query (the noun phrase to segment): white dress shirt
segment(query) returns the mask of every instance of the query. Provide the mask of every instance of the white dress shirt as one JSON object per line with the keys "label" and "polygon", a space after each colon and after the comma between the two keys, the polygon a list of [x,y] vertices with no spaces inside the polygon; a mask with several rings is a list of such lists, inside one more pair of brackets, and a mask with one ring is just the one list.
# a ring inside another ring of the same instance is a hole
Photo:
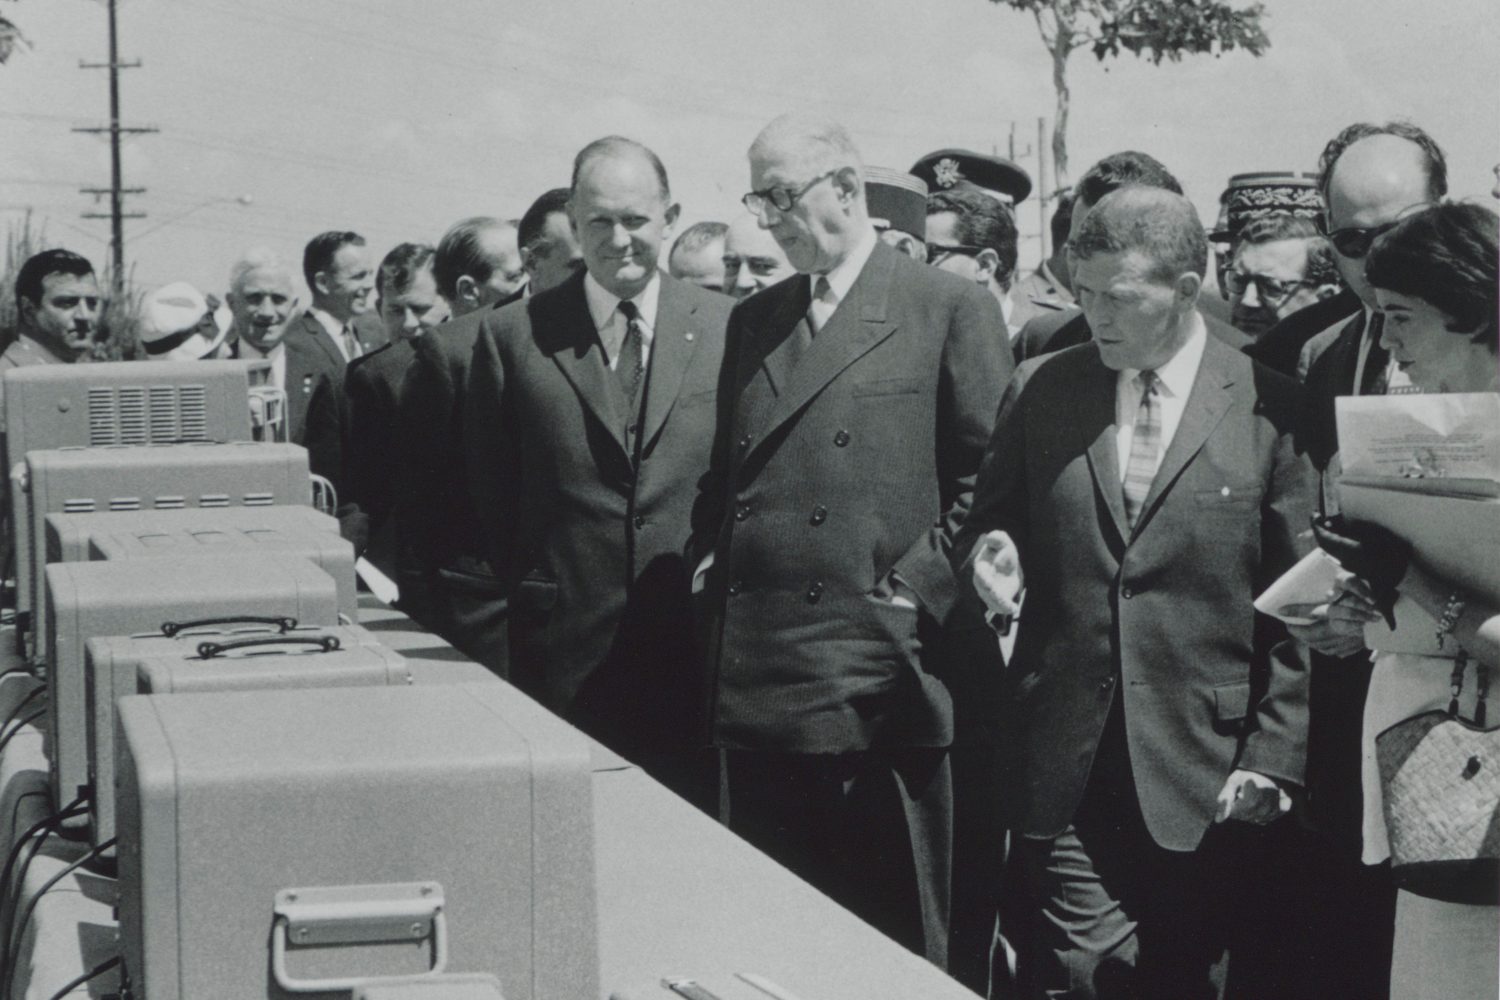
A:
{"label": "white dress shirt", "polygon": [[[821,272],[827,281],[830,291],[823,299],[814,298],[809,307],[810,320],[816,330],[820,331],[848,294],[874,250],[878,241],[876,230],[872,227],[867,230],[848,256],[842,261],[826,272]],[[815,291],[817,281],[817,272],[809,277]]]}
{"label": "white dress shirt", "polygon": [[[1206,326],[1200,314],[1195,311],[1190,318],[1192,329],[1183,345],[1171,359],[1156,369],[1161,421],[1160,447],[1156,457],[1158,467],[1178,428],[1205,350],[1207,338]],[[1141,370],[1128,368],[1118,372],[1116,387],[1116,433],[1119,476],[1123,484],[1130,458],[1135,420],[1141,401],[1141,389],[1136,380]]]}
{"label": "white dress shirt", "polygon": [[286,392],[286,349],[283,342],[279,342],[269,351],[262,351],[242,335],[239,339],[241,360],[269,360],[271,364],[271,385]]}
{"label": "white dress shirt", "polygon": [[[616,371],[622,344],[628,327],[628,321],[619,309],[621,298],[606,290],[592,274],[585,274],[584,289],[587,306],[605,352],[607,367]],[[643,291],[632,299],[638,309],[641,328],[641,357],[643,369],[649,367],[650,353],[657,316],[660,288],[660,274],[658,270],[651,278]]]}
{"label": "white dress shirt", "polygon": [[[342,323],[330,314],[317,307],[310,307],[309,312],[329,334],[345,361],[347,363],[362,355],[363,351],[359,346],[357,335],[353,333],[352,323]],[[352,356],[346,344],[344,334],[347,328],[356,346]]]}

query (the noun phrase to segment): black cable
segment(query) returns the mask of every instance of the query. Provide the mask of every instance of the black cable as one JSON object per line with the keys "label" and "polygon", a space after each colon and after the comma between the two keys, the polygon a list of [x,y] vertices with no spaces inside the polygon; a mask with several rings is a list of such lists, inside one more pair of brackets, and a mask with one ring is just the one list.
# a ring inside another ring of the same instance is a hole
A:
{"label": "black cable", "polygon": [[[85,800],[80,796],[63,809],[35,823],[13,846],[4,868],[0,873],[0,940],[8,940],[9,930],[7,915],[13,908],[5,902],[10,896],[9,887],[14,875],[19,873],[23,882],[25,869],[37,852],[47,833],[67,819],[80,814],[86,810]],[[29,844],[32,852],[25,862],[18,865],[21,855],[26,852]],[[14,894],[19,897],[21,886],[19,881]]]}
{"label": "black cable", "polygon": [[14,980],[15,970],[19,962],[26,929],[39,902],[56,884],[86,863],[96,858],[102,853],[115,845],[116,840],[112,838],[96,846],[76,860],[70,863],[45,882],[31,899],[19,920],[12,925],[8,942],[4,952],[7,958],[4,968],[9,969],[3,987],[5,1000],[12,1000],[14,993]]}
{"label": "black cable", "polygon": [[11,711],[4,724],[0,726],[0,731],[10,725],[29,704],[46,691],[45,685],[40,685],[27,695],[21,699]]}
{"label": "black cable", "polygon": [[120,965],[122,960],[119,955],[105,961],[70,981],[50,996],[48,1000],[64,1000],[68,994],[79,986],[84,984]]}
{"label": "black cable", "polygon": [[24,717],[12,728],[0,735],[0,752],[2,752],[14,736],[21,731],[28,725],[38,719],[48,711],[45,706]]}

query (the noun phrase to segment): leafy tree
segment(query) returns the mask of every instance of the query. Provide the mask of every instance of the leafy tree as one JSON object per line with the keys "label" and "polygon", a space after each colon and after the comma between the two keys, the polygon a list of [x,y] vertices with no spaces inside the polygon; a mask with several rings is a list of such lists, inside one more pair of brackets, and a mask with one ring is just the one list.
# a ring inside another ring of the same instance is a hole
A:
{"label": "leafy tree", "polygon": [[1066,66],[1073,51],[1088,46],[1100,61],[1119,55],[1122,50],[1150,58],[1158,66],[1164,58],[1178,63],[1187,54],[1219,53],[1241,48],[1258,57],[1271,45],[1260,24],[1265,8],[1258,1],[1240,9],[1219,0],[989,0],[1033,15],[1043,42],[1052,57],[1054,86],[1057,100],[1052,144],[1056,185],[1059,189],[1067,184],[1068,167],[1066,133],[1070,103]]}

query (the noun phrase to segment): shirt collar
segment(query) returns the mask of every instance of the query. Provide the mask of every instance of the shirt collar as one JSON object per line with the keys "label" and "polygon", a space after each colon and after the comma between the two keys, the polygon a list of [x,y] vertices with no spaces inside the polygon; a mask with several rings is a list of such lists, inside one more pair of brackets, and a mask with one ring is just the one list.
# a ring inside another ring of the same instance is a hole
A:
{"label": "shirt collar", "polygon": [[[583,282],[586,302],[596,330],[604,330],[613,320],[622,299],[603,287],[591,273],[586,273]],[[661,283],[659,270],[653,274],[645,288],[633,298],[642,320],[648,329],[655,329]]]}
{"label": "shirt collar", "polygon": [[850,254],[839,263],[824,273],[837,302],[843,302],[874,251],[878,241],[877,234],[873,227],[869,227],[864,232]]}
{"label": "shirt collar", "polygon": [[[1188,337],[1173,357],[1154,370],[1162,388],[1170,398],[1185,399],[1190,393],[1206,347],[1207,337],[1206,325],[1200,313],[1194,310],[1187,321],[1192,325]],[[1140,373],[1139,369],[1126,368],[1119,373],[1119,385],[1129,385]]]}
{"label": "shirt collar", "polygon": [[268,359],[273,357],[284,349],[284,341],[279,341],[269,350],[262,350],[243,336],[239,340],[242,354],[247,355],[249,359]]}
{"label": "shirt collar", "polygon": [[329,313],[318,307],[309,307],[309,312],[324,328],[328,333],[336,339],[341,337],[346,324],[338,320]]}

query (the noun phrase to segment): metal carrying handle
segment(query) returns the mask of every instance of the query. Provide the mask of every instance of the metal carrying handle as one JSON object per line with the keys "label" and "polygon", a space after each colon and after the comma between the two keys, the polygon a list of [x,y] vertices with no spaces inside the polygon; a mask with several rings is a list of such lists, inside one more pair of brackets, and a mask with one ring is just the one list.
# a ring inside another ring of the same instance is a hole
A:
{"label": "metal carrying handle", "polygon": [[171,638],[188,629],[213,625],[258,624],[277,626],[280,632],[284,633],[298,626],[298,619],[287,616],[263,616],[243,615],[200,619],[182,622],[167,621],[161,624],[160,631],[166,637]]}
{"label": "metal carrying handle", "polygon": [[[346,886],[297,889],[278,892],[273,911],[272,970],[275,983],[287,993],[314,993],[347,991],[386,979],[422,979],[438,976],[446,970],[449,949],[443,891],[436,883],[410,883],[379,886]],[[298,944],[317,947],[330,944],[420,941],[430,935],[433,940],[431,966],[425,973],[382,977],[360,976],[313,979],[295,978],[287,968],[288,939],[295,939]]]}
{"label": "metal carrying handle", "polygon": [[219,642],[203,642],[198,645],[197,652],[202,659],[211,659],[229,651],[253,647],[276,645],[309,645],[321,647],[322,652],[333,652],[342,648],[338,637],[329,635],[304,637],[284,635],[264,638],[249,638]]}

